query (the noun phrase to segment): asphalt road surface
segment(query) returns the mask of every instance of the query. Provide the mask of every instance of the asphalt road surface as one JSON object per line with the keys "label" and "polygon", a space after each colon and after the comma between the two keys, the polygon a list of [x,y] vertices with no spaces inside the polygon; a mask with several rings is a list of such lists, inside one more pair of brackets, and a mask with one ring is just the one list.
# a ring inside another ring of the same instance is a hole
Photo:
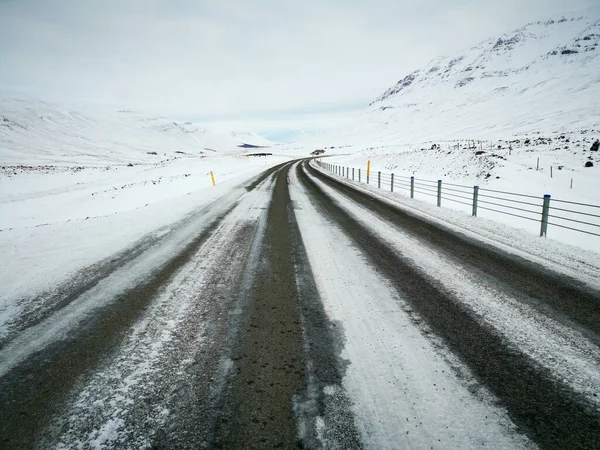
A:
{"label": "asphalt road surface", "polygon": [[38,300],[46,306],[25,317],[0,348],[0,447],[9,449],[52,448],[340,448],[503,448],[600,449],[600,290],[596,287],[522,257],[516,256],[393,206],[321,172],[304,160],[274,167],[228,196],[185,218],[165,234],[148,237],[110,259],[97,264]]}

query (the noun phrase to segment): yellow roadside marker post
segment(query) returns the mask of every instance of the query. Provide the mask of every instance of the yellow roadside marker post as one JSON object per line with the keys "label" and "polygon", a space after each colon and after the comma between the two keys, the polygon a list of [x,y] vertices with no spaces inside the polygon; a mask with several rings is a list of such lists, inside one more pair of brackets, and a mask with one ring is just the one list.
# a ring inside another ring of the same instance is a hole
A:
{"label": "yellow roadside marker post", "polygon": [[216,182],[215,184],[215,180],[214,176],[213,171],[210,171],[211,181],[212,181],[212,185],[215,186]]}

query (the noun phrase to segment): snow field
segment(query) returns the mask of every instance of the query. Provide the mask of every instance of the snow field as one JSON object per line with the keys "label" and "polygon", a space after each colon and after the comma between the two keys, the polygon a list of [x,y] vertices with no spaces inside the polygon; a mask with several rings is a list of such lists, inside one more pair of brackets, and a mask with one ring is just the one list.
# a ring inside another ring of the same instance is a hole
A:
{"label": "snow field", "polygon": [[[547,148],[535,148],[535,152],[515,148],[510,156],[507,149],[493,152],[506,160],[487,155],[475,156],[475,150],[462,149],[458,151],[449,144],[440,150],[408,150],[401,145],[383,150],[362,151],[346,156],[327,157],[326,162],[355,170],[355,180],[361,169],[362,183],[366,183],[367,162],[371,160],[371,175],[369,187],[377,187],[378,171],[382,172],[381,191],[390,191],[390,173],[395,175],[394,190],[398,196],[409,197],[410,176],[415,176],[415,198],[436,205],[436,192],[423,193],[424,189],[437,190],[436,180],[442,180],[442,208],[449,208],[471,216],[472,208],[473,186],[480,186],[478,217],[492,220],[526,230],[533,236],[539,236],[541,214],[544,194],[552,194],[551,206],[594,215],[600,215],[600,202],[597,194],[598,184],[595,168],[583,169],[582,154],[559,153]],[[599,218],[552,210],[550,214],[596,224],[591,226],[551,218],[547,234],[548,238],[587,249],[592,249],[600,252],[600,237],[562,228],[551,224],[555,223],[600,234],[600,223]],[[523,194],[536,198],[528,198],[488,192],[484,189]],[[535,219],[534,221],[492,211],[483,208],[490,208]],[[598,206],[586,207],[561,203],[557,199]],[[485,197],[485,195],[530,203],[526,205]],[[532,212],[526,212],[484,203],[485,201],[516,208],[521,208]],[[540,171],[535,170],[538,156],[541,160]],[[551,179],[549,164],[553,164],[553,176]],[[493,174],[490,178],[484,179],[487,173]],[[456,203],[453,199],[467,204]],[[574,179],[572,189],[570,179]],[[449,184],[464,186],[456,187]]]}

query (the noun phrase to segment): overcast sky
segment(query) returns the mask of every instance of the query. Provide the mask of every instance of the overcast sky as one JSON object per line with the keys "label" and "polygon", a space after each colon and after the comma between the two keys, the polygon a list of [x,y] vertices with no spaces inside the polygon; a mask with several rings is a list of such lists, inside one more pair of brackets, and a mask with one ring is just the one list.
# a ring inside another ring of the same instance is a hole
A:
{"label": "overcast sky", "polygon": [[151,114],[254,130],[271,137],[285,139],[301,132],[313,132],[337,125],[358,112],[400,78],[438,56],[448,55],[533,21],[600,4],[600,0],[275,0],[268,1],[216,0],[0,0],[0,94],[32,97],[80,109],[130,109]]}

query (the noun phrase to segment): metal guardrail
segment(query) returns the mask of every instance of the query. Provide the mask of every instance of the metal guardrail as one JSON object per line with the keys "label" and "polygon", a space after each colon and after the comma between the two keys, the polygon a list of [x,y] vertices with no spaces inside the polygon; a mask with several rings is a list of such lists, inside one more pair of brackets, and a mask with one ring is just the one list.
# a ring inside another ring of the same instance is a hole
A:
{"label": "metal guardrail", "polygon": [[393,173],[384,173],[380,171],[372,173],[369,169],[365,170],[318,161],[314,162],[324,169],[342,177],[388,190],[392,192],[408,192],[411,199],[417,194],[436,198],[438,207],[442,206],[443,201],[449,201],[471,207],[472,216],[477,216],[479,210],[485,210],[540,223],[540,236],[547,236],[547,230],[549,225],[589,235],[600,237],[600,205],[597,205],[554,199],[548,194],[541,197],[517,193],[449,183],[445,183],[441,180],[421,180],[414,177],[400,176]]}

